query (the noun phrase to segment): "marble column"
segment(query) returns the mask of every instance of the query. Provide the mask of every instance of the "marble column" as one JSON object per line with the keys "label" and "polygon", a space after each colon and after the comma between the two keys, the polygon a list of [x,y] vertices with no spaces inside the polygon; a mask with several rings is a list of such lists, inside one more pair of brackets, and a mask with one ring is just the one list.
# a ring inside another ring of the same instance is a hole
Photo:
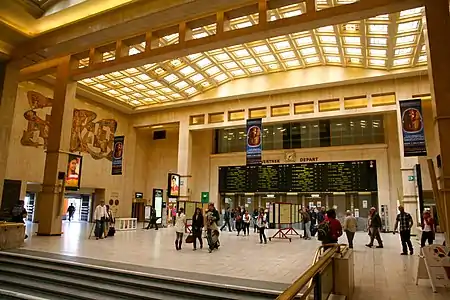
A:
{"label": "marble column", "polygon": [[189,118],[185,118],[180,121],[179,126],[178,156],[177,169],[178,174],[181,175],[180,186],[180,200],[190,200],[190,191],[189,184],[193,179],[191,176],[192,137],[192,135],[189,129]]}
{"label": "marble column", "polygon": [[449,82],[450,58],[450,21],[449,4],[448,0],[425,0],[426,18],[425,34],[428,47],[428,55],[429,77],[431,86],[432,104],[436,136],[437,138],[441,156],[442,166],[437,172],[441,200],[443,205],[442,212],[445,216],[446,228],[447,229],[446,236],[447,243],[450,243],[450,139],[449,131],[450,125],[450,86]]}
{"label": "marble column", "polygon": [[[398,194],[400,199],[396,199],[404,206],[406,212],[410,213],[414,222],[414,229],[417,226],[419,210],[419,201],[417,188],[417,184],[415,180],[410,180],[415,174],[415,165],[419,163],[418,157],[404,157],[404,150],[402,123],[399,101],[411,99],[412,95],[410,89],[400,88],[396,91],[397,105],[397,121],[398,137],[400,149],[400,169],[402,181],[402,187]],[[393,216],[392,220],[395,222],[395,217],[398,212],[398,207],[393,211],[389,212],[389,215]],[[393,231],[395,223],[390,226]],[[417,233],[415,229],[413,233]]]}
{"label": "marble column", "polygon": [[70,57],[66,57],[57,68],[52,109],[50,121],[49,137],[47,147],[42,191],[39,195],[39,220],[38,235],[61,235],[62,221],[63,198],[62,181],[57,178],[59,173],[67,174],[67,167],[72,124],[75,94],[76,96],[76,82],[71,81],[69,75],[74,63]]}
{"label": "marble column", "polygon": [[15,105],[16,101],[19,81],[20,65],[15,62],[11,62],[6,65],[6,69],[3,87],[3,90],[0,94],[1,97],[0,102],[0,143],[2,146],[0,153],[0,207],[1,205],[4,181],[6,173],[10,139],[13,122]]}

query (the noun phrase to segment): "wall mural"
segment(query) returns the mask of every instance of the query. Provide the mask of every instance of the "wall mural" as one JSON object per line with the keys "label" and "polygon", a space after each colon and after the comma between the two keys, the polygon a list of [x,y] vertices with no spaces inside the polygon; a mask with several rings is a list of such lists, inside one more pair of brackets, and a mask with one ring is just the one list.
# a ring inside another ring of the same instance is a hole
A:
{"label": "wall mural", "polygon": [[[94,111],[74,109],[72,126],[70,144],[70,152],[83,152],[88,153],[96,160],[107,158],[106,159],[112,160],[114,136],[117,128],[117,121],[113,119],[103,119],[96,121],[97,115]],[[42,147],[46,148],[49,133],[51,110],[53,99],[47,97],[35,91],[28,91],[27,96],[30,109],[24,113],[24,117],[28,122],[26,130],[24,130],[20,143],[24,146]]]}

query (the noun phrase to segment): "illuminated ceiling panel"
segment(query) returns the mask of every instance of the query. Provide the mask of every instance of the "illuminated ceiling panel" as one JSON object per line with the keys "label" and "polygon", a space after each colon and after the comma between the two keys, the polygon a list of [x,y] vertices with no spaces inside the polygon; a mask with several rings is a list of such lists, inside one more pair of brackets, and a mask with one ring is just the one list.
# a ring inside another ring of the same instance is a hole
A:
{"label": "illuminated ceiling panel", "polygon": [[[408,68],[428,64],[424,42],[422,18],[424,13],[423,7],[388,15],[384,15],[364,20],[319,28],[314,30],[296,33],[191,55],[173,60],[142,66],[83,80],[80,83],[134,107],[140,107],[181,100],[185,100],[230,81],[236,79],[321,65],[369,68],[387,70]],[[275,20],[299,15],[305,12],[304,2],[268,11],[268,19]],[[256,25],[258,21],[258,14],[229,20],[232,29],[242,28]],[[215,25],[192,29],[192,38],[196,39],[215,34]],[[319,10],[333,5],[349,4],[355,0],[319,0]],[[178,43],[178,34],[160,37],[158,43],[163,46]],[[129,54],[134,55],[143,51],[146,43],[130,46]],[[114,51],[103,54],[103,61],[114,59]],[[82,59],[79,67],[86,67],[89,63],[89,59]]]}

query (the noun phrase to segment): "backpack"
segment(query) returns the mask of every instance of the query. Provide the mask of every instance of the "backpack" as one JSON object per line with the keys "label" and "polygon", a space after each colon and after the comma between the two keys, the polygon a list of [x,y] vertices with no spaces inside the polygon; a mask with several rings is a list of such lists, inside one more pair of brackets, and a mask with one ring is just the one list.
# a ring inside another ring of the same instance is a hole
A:
{"label": "backpack", "polygon": [[317,228],[318,238],[319,241],[326,242],[330,239],[331,232],[330,229],[330,225],[328,221],[323,221],[325,222],[320,223]]}

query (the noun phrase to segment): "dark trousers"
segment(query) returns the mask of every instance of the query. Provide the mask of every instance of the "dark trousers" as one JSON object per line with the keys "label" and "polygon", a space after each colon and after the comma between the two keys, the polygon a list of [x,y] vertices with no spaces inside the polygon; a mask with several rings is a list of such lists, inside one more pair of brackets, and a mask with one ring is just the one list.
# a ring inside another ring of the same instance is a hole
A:
{"label": "dark trousers", "polygon": [[380,232],[380,228],[376,227],[372,227],[371,229],[370,227],[370,241],[369,245],[372,246],[373,246],[374,240],[376,239],[378,243],[379,246],[383,246],[383,241],[382,243]]}
{"label": "dark trousers", "polygon": [[199,240],[200,244],[200,248],[203,248],[203,245],[202,234],[201,230],[197,231],[193,231],[193,235],[194,239],[193,244],[193,248],[196,249],[197,247],[197,239]]}
{"label": "dark trousers", "polygon": [[239,235],[241,230],[243,229],[243,222],[239,221],[236,221],[236,229],[238,234],[236,235]]}
{"label": "dark trousers", "polygon": [[265,227],[260,227],[259,229],[259,233],[260,243],[262,243],[263,242],[263,238],[264,239],[264,243],[267,243],[267,239],[265,233]]}
{"label": "dark trousers", "polygon": [[69,221],[71,221],[73,219],[74,215],[74,213],[70,213],[69,211]]}
{"label": "dark trousers", "polygon": [[152,219],[154,218],[150,219],[150,221],[146,229],[148,230],[149,229],[154,227],[152,226],[155,226],[155,230],[158,230],[158,226],[156,222],[156,219]]}
{"label": "dark trousers", "polygon": [[256,223],[256,219],[254,222],[254,233],[256,233],[258,229],[258,227]]}
{"label": "dark trousers", "polygon": [[230,232],[232,231],[231,228],[230,220],[229,219],[225,219],[224,222],[223,226],[219,229],[222,231],[227,225]]}
{"label": "dark trousers", "polygon": [[423,230],[421,238],[421,247],[425,247],[426,240],[427,242],[428,240],[428,244],[431,245],[433,244],[434,238],[434,233],[432,231],[428,232],[424,232]]}
{"label": "dark trousers", "polygon": [[402,249],[403,253],[407,253],[408,247],[411,253],[414,251],[413,250],[413,246],[412,246],[410,230],[403,230],[405,231],[400,231],[401,242],[402,244]]}
{"label": "dark trousers", "polygon": [[104,222],[101,220],[96,220],[95,234],[96,238],[102,238],[104,231]]}
{"label": "dark trousers", "polygon": [[243,227],[244,235],[246,234],[246,231],[248,236],[249,234],[250,223],[243,223]]}
{"label": "dark trousers", "polygon": [[353,232],[346,230],[345,232],[346,234],[349,246],[349,248],[353,248],[353,241],[355,234],[355,232]]}

